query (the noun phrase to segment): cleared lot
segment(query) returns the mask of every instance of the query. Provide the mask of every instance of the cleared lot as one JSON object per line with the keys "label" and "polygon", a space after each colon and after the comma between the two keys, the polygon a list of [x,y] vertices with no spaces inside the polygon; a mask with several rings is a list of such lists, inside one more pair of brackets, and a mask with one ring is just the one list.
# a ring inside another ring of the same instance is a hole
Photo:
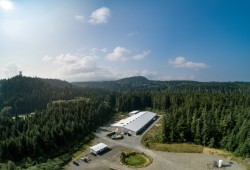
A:
{"label": "cleared lot", "polygon": [[[95,134],[97,140],[106,144],[112,149],[101,155],[95,156],[88,154],[91,159],[92,160],[88,163],[79,160],[79,166],[76,166],[71,162],[67,168],[69,170],[78,170],[82,169],[87,170],[109,170],[110,168],[122,170],[127,170],[132,169],[127,167],[120,164],[120,155],[121,151],[125,148],[129,148],[137,150],[143,152],[147,154],[153,158],[153,163],[147,167],[142,169],[149,170],[200,170],[204,170],[208,169],[206,164],[212,164],[214,160],[222,159],[227,166],[227,167],[222,168],[228,170],[245,170],[240,165],[233,161],[228,160],[220,156],[206,154],[184,153],[173,153],[157,151],[150,150],[141,145],[141,141],[142,135],[134,136],[129,136],[125,135],[123,140],[113,140],[105,136],[109,133],[108,127],[101,127]],[[228,163],[232,162],[233,164]]]}
{"label": "cleared lot", "polygon": [[[117,147],[113,147],[108,150],[100,155],[95,156],[91,154],[85,155],[87,156],[92,160],[88,162],[89,163],[80,160],[78,161],[79,165],[79,166],[74,165],[72,161],[67,168],[68,169],[76,170],[80,169],[89,170],[99,170],[97,169],[104,170],[109,170],[110,168],[111,167],[120,169],[120,165],[121,167],[119,156],[120,158],[121,151],[125,149],[124,147],[116,146]],[[128,169],[129,168],[124,167],[124,169]]]}

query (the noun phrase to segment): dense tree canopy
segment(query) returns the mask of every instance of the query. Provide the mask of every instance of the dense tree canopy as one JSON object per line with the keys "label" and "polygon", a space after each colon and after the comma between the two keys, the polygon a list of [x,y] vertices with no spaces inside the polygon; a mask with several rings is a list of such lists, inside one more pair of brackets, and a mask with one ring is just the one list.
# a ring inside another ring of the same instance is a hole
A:
{"label": "dense tree canopy", "polygon": [[239,156],[250,157],[250,97],[249,93],[240,94],[234,93],[225,93],[216,91],[215,93],[207,92],[209,93],[189,92],[156,92],[146,93],[142,92],[124,93],[117,95],[116,100],[116,105],[119,111],[128,111],[140,109],[151,108],[154,110],[163,112],[164,118],[164,142],[169,143],[182,143],[184,142],[200,144],[206,146],[225,149],[234,153]]}
{"label": "dense tree canopy", "polygon": [[88,98],[77,98],[79,99],[68,100],[66,101],[62,100],[49,103],[47,109],[41,112],[37,112],[32,115],[27,115],[24,117],[10,117],[4,116],[0,117],[0,160],[4,161],[9,159],[15,161],[19,161],[27,157],[35,158],[41,156],[50,155],[59,148],[67,146],[68,143],[72,142],[76,139],[82,138],[83,139],[88,136],[100,125],[110,119],[113,113],[109,101],[102,100],[95,100]]}
{"label": "dense tree canopy", "polygon": [[76,88],[69,83],[63,81],[51,79],[47,79],[33,78],[21,76],[16,76],[10,79],[0,80],[0,112],[8,113],[13,114],[22,114],[29,113],[33,112],[37,110],[42,110],[46,108],[48,102],[59,100],[63,100],[72,99],[75,97],[83,96],[88,97],[90,96],[96,98],[102,98],[109,94],[103,90],[90,88]]}
{"label": "dense tree canopy", "polygon": [[[250,84],[242,82],[219,83],[215,82],[205,83],[185,81],[172,81],[168,82],[152,81],[139,77],[110,82],[95,82],[95,87],[101,87],[103,90],[89,87],[81,88],[59,80],[42,79],[17,76],[14,78],[0,81],[0,160],[7,162],[8,160],[15,161],[20,161],[28,157],[33,158],[43,157],[46,155],[52,155],[62,148],[67,146],[67,144],[90,136],[97,127],[110,120],[115,112],[128,112],[132,110],[142,110],[151,109],[164,115],[164,128],[162,142],[171,143],[181,143],[186,142],[200,144],[206,146],[225,149],[234,153],[239,156],[250,157]],[[32,113],[32,114],[19,115],[25,113]]]}

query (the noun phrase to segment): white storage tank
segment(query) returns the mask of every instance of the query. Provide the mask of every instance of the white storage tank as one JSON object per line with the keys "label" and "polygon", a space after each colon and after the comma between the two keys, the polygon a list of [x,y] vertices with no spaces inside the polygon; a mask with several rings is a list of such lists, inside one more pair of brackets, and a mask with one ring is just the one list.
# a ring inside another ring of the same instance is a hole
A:
{"label": "white storage tank", "polygon": [[221,168],[223,164],[223,160],[219,160],[218,163],[218,167]]}

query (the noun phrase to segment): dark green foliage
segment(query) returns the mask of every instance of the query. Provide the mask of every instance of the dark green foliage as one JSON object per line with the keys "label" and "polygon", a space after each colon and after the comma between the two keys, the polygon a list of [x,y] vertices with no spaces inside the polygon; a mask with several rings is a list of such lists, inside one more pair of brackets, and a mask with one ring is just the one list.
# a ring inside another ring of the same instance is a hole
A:
{"label": "dark green foliage", "polygon": [[[10,160],[16,163],[29,158],[33,160],[41,160],[60,155],[66,151],[71,145],[89,137],[96,128],[102,124],[110,120],[114,112],[113,110],[124,112],[128,112],[134,110],[146,110],[151,109],[155,111],[160,111],[164,116],[164,127],[155,140],[159,142],[172,143],[193,143],[211,147],[222,148],[230,151],[239,156],[250,157],[250,83],[238,82],[232,82],[224,83],[212,82],[206,83],[190,81],[151,81],[141,77],[122,79],[117,81],[88,83],[77,83],[87,88],[77,88],[64,81],[24,77],[19,76],[9,79],[0,81],[0,161],[6,162]],[[111,90],[112,92],[98,89],[90,88],[90,85],[101,88]],[[29,114],[20,117],[19,114],[35,112],[33,115]],[[11,162],[9,166],[13,167]]]}
{"label": "dark green foliage", "polygon": [[14,118],[5,116],[0,118],[1,131],[0,138],[0,160],[3,161],[9,160],[16,161],[20,161],[26,157],[35,158],[42,156],[56,156],[59,152],[60,148],[66,147],[76,140],[86,138],[99,126],[110,119],[112,112],[109,101],[103,100],[95,100],[88,98],[77,98],[79,99],[67,100],[68,101],[62,100],[49,103],[47,109],[41,112],[37,112],[33,115],[28,115],[25,117],[18,117]]}
{"label": "dark green foliage", "polygon": [[116,96],[116,106],[118,110],[119,111],[124,112],[128,112],[132,110],[138,110],[143,109],[147,107],[152,107],[151,104],[152,103],[151,98],[151,94],[149,93],[136,92],[132,93],[121,93]]}
{"label": "dark green foliage", "polygon": [[164,115],[164,141],[167,143],[191,143],[200,144],[204,146],[219,148],[225,149],[234,153],[239,156],[249,157],[250,153],[249,151],[250,141],[250,94],[247,89],[245,92],[244,89],[237,89],[243,93],[241,93],[221,91],[217,89],[212,90],[213,92],[208,91],[201,94],[198,92],[180,92],[176,91],[170,92],[129,92],[131,93],[126,92],[118,93],[116,100],[116,107],[118,111],[128,111],[140,109],[142,110],[149,107],[156,111],[161,111]]}
{"label": "dark green foliage", "polygon": [[135,77],[126,78],[115,81],[92,82],[73,82],[72,84],[79,87],[84,87],[99,88],[106,89],[111,91],[120,92],[153,92],[151,91],[158,92],[181,92],[179,93],[188,92],[196,92],[201,94],[210,92],[215,93],[222,93],[226,94],[233,93],[244,94],[245,92],[250,93],[250,82],[208,82],[186,81],[159,81],[149,80],[144,77],[137,76]]}
{"label": "dark green foliage", "polygon": [[[165,141],[169,143],[176,142],[186,142],[200,144],[211,147],[223,148],[242,156],[249,157],[250,152],[248,148],[250,139],[250,107],[247,103],[250,101],[250,97],[236,94],[203,94],[201,95],[193,93],[183,93],[178,96],[174,94],[172,97],[174,102],[172,103],[170,108],[166,110],[164,125],[165,125]],[[176,101],[181,100],[182,102],[176,105]]]}
{"label": "dark green foliage", "polygon": [[21,76],[17,76],[10,79],[0,80],[0,114],[8,114],[16,115],[34,112],[34,111],[39,110],[46,109],[47,103],[52,101],[65,99],[64,100],[71,99],[80,96],[99,98],[105,98],[108,93],[101,90],[86,88],[85,89],[81,88],[74,88],[71,84],[64,81],[49,79],[33,78]]}
{"label": "dark green foliage", "polygon": [[7,164],[7,170],[15,170],[16,168],[15,163],[11,161],[8,161]]}

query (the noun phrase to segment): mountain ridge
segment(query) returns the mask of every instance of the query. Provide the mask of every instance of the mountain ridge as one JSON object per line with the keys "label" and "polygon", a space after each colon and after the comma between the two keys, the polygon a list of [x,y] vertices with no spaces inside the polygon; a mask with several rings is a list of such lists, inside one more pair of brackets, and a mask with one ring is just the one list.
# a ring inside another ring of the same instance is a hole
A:
{"label": "mountain ridge", "polygon": [[153,90],[157,91],[174,90],[178,89],[181,90],[186,89],[184,90],[191,89],[197,89],[199,88],[200,90],[209,88],[210,89],[220,89],[222,88],[228,90],[235,90],[239,88],[248,88],[250,92],[250,82],[203,82],[188,80],[174,80],[166,81],[154,80],[150,80],[142,76],[135,76],[133,77],[123,78],[121,79],[109,81],[104,81],[76,82],[71,82],[74,86],[86,88],[86,87],[93,88],[100,88],[112,91],[134,91]]}

